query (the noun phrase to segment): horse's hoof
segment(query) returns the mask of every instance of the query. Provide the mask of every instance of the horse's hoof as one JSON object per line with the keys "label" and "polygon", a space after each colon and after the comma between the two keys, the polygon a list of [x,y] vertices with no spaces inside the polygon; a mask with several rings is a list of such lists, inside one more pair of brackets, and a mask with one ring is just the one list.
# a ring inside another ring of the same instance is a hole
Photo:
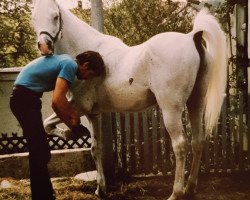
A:
{"label": "horse's hoof", "polygon": [[180,192],[178,193],[172,193],[172,195],[167,199],[170,200],[188,200],[183,196],[185,196],[184,192]]}
{"label": "horse's hoof", "polygon": [[101,191],[103,190],[97,189],[96,188],[95,195],[102,199],[103,198],[106,196],[106,192]]}
{"label": "horse's hoof", "polygon": [[194,199],[195,195],[195,194],[194,190],[185,190],[184,197],[184,198],[189,200],[190,199]]}
{"label": "horse's hoof", "polygon": [[175,198],[172,194],[167,200],[177,200],[176,197]]}
{"label": "horse's hoof", "polygon": [[186,199],[193,199],[195,195],[195,192],[196,184],[188,184],[185,189],[184,196]]}

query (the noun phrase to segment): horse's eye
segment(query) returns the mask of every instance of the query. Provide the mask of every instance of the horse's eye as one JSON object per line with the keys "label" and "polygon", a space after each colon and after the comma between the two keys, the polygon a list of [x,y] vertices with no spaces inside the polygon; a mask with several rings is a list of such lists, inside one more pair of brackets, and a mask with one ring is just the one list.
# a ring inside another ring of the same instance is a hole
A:
{"label": "horse's eye", "polygon": [[54,19],[56,22],[59,18],[59,16],[55,16]]}

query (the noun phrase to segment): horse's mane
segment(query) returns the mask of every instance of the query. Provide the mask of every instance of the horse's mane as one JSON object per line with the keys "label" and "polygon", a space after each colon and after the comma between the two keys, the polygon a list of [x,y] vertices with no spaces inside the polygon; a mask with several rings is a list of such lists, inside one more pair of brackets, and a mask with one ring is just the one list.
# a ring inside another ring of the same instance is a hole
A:
{"label": "horse's mane", "polygon": [[[122,40],[116,37],[109,35],[107,35],[98,31],[72,13],[72,12],[68,10],[58,3],[57,3],[63,18],[63,24],[67,22],[67,25],[72,26],[68,31],[72,33],[73,31],[75,38],[78,38],[78,40],[84,40],[88,42],[92,41],[95,42],[101,41],[100,46],[104,44],[104,43],[108,43],[109,48],[110,52],[113,51],[118,48],[124,48],[129,47],[125,44],[124,44]],[[63,25],[63,29],[65,28]],[[82,38],[85,37],[87,38]]]}

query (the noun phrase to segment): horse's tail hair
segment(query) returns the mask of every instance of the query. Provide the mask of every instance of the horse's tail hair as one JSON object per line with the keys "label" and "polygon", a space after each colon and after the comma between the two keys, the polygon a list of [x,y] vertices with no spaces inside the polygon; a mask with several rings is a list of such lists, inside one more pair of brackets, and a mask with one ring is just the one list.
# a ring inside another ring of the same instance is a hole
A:
{"label": "horse's tail hair", "polygon": [[205,130],[207,134],[211,133],[218,120],[225,95],[225,92],[227,80],[227,48],[226,37],[215,17],[212,16],[207,9],[204,9],[199,12],[194,21],[194,26],[192,31],[194,34],[201,31],[203,32],[202,37],[206,43],[206,48],[208,52],[209,56],[204,57],[207,64],[209,76],[208,85],[205,98],[205,109],[204,114]]}

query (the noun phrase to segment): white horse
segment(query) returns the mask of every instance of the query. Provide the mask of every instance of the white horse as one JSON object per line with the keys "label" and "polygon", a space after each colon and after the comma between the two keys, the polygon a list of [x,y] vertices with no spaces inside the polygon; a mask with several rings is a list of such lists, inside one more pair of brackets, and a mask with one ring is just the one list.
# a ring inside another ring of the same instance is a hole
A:
{"label": "white horse", "polygon": [[[100,138],[101,132],[99,128],[97,114],[108,112],[137,111],[157,103],[161,109],[165,126],[171,138],[176,160],[175,180],[172,194],[168,200],[174,200],[187,194],[193,194],[196,186],[203,145],[206,137],[211,131],[217,122],[224,96],[227,70],[226,47],[225,35],[215,18],[205,10],[200,11],[194,21],[193,30],[187,34],[172,32],[158,34],[142,44],[131,47],[127,46],[118,38],[100,33],[76,17],[69,11],[64,9],[54,0],[35,0],[33,14],[33,23],[37,34],[40,51],[44,54],[57,53],[67,53],[73,56],[87,50],[93,50],[99,52],[103,57],[106,67],[106,72],[102,77],[83,82],[76,81],[71,88],[71,100],[82,115],[86,115],[92,125],[92,153],[97,169],[97,186],[96,195],[106,194],[106,185],[101,158]],[[187,105],[192,128],[192,145],[193,161],[187,185],[184,187],[184,175],[187,150],[187,140],[183,129],[181,117],[183,109]],[[62,121],[54,114],[45,123],[45,127],[48,132],[59,132],[55,125]],[[205,122],[205,132],[203,131],[202,120],[204,116]],[[204,39],[206,48],[202,44]]]}

